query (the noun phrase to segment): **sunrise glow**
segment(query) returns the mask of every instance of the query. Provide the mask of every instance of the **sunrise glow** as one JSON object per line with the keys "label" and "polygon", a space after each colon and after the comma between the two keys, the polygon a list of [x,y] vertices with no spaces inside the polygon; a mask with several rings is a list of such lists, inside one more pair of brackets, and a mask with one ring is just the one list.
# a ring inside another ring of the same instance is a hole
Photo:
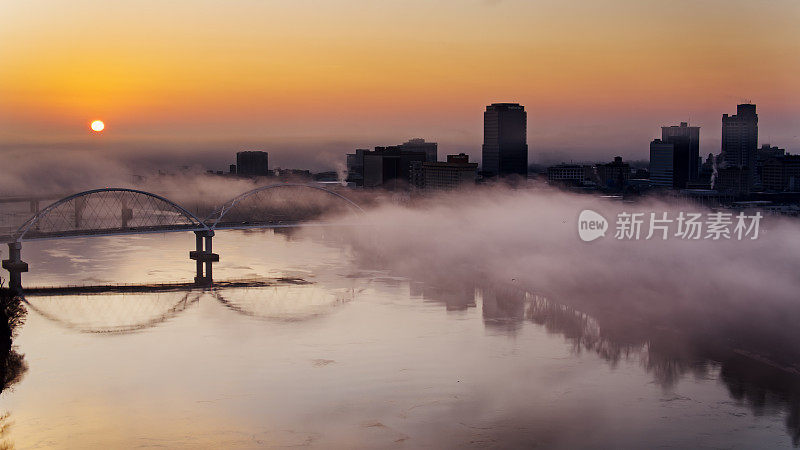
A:
{"label": "sunrise glow", "polygon": [[104,130],[105,126],[104,122],[100,120],[96,120],[92,122],[90,126],[93,132],[101,132]]}

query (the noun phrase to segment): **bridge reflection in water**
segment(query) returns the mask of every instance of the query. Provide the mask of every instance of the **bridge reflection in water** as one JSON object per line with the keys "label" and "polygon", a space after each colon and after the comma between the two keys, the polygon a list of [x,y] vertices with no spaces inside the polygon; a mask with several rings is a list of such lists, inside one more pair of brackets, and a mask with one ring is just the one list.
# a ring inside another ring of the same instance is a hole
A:
{"label": "bridge reflection in water", "polygon": [[9,256],[1,265],[9,272],[9,287],[16,292],[22,292],[21,274],[28,271],[28,264],[21,259],[22,241],[61,238],[192,231],[196,236],[196,246],[189,257],[196,262],[195,284],[205,286],[213,284],[212,264],[219,261],[219,255],[213,252],[212,241],[215,230],[253,228],[279,228],[327,224],[318,221],[324,216],[334,213],[363,213],[359,206],[340,193],[315,185],[283,183],[259,187],[239,195],[215,208],[205,219],[201,219],[180,205],[162,196],[139,190],[123,188],[106,188],[80,192],[57,201],[37,212],[10,236],[0,236],[0,240],[8,242]]}
{"label": "bridge reflection in water", "polygon": [[[800,385],[795,374],[788,373],[718,343],[708,341],[708,336],[698,337],[689,332],[680,333],[675,330],[656,330],[634,321],[619,320],[603,314],[592,316],[573,307],[552,301],[545,296],[508,285],[474,285],[469,296],[466,289],[460,292],[457,301],[444,289],[434,285],[422,286],[420,282],[413,282],[425,301],[441,304],[447,311],[480,308],[486,329],[514,336],[526,322],[543,327],[548,333],[561,335],[576,353],[588,352],[599,356],[614,368],[623,362],[636,362],[666,391],[673,389],[682,378],[688,376],[704,379],[718,379],[726,386],[731,397],[749,407],[756,415],[778,412],[785,414],[785,425],[795,445],[800,443]],[[213,289],[193,288],[187,284],[181,289],[148,294],[134,292],[99,295],[50,295],[45,291],[33,292],[26,300],[30,310],[60,325],[85,333],[132,333],[165,324],[207,299],[217,302],[228,310],[256,320],[287,322],[312,320],[328,315],[355,299],[358,292],[352,288],[314,284],[301,279],[284,278],[251,282],[220,283]],[[399,279],[392,285],[388,279],[374,278],[386,289],[404,289],[406,281]]]}
{"label": "bridge reflection in water", "polygon": [[31,310],[49,320],[67,328],[86,333],[113,334],[131,333],[155,327],[172,319],[199,302],[201,298],[211,298],[232,311],[258,319],[284,321],[303,321],[324,315],[354,299],[355,293],[354,289],[321,287],[301,279],[291,278],[274,279],[229,281],[220,282],[212,289],[199,289],[185,283],[150,285],[86,286],[46,288],[36,288],[28,290],[23,300]]}

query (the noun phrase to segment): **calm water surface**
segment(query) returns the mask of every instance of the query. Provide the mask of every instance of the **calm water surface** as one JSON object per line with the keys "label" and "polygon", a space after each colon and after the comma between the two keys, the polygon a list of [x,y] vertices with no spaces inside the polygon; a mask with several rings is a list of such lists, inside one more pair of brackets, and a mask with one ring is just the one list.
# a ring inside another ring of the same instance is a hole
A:
{"label": "calm water surface", "polygon": [[[601,331],[593,318],[536,295],[468,286],[442,289],[355,264],[349,250],[318,235],[312,238],[264,232],[218,231],[213,244],[222,261],[214,267],[216,280],[257,279],[268,281],[270,286],[126,294],[30,296],[26,322],[13,342],[29,367],[23,378],[0,396],[0,412],[6,412],[4,440],[20,448],[199,447],[439,448],[474,447],[640,448],[669,447],[791,448],[786,409],[777,400],[754,406],[737,398],[713,361],[676,369],[672,360],[658,361],[645,349],[621,350],[599,338]],[[23,278],[27,286],[191,281],[195,265],[187,258],[195,237],[189,233],[26,242],[22,252],[32,271]]]}

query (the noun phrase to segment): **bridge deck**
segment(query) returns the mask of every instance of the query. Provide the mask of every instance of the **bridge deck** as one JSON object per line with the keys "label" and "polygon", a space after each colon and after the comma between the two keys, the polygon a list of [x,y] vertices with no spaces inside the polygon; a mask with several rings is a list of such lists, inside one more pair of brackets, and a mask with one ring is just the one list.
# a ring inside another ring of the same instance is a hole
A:
{"label": "bridge deck", "polygon": [[[149,293],[200,290],[206,290],[212,288],[197,285],[191,282],[173,282],[169,283],[125,284],[91,285],[36,286],[23,288],[25,297],[53,296],[83,294],[126,293]],[[232,288],[264,287],[291,284],[295,285],[311,283],[301,278],[283,277],[267,279],[236,279],[213,282],[213,289]]]}

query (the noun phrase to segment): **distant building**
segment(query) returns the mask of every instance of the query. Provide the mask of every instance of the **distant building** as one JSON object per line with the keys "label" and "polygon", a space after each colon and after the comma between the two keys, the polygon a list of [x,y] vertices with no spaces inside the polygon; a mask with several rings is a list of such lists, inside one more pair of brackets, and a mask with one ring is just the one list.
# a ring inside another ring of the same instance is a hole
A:
{"label": "distant building", "polygon": [[[372,187],[384,184],[380,180],[387,179],[395,179],[393,175],[388,178],[375,172],[376,167],[375,156],[377,152],[388,157],[393,160],[398,158],[403,159],[403,168],[398,169],[406,175],[401,178],[407,182],[408,180],[409,167],[405,167],[406,163],[413,159],[407,156],[400,158],[400,154],[413,155],[420,153],[424,154],[424,161],[431,162],[436,162],[438,155],[438,144],[434,142],[428,142],[420,138],[414,138],[402,144],[391,146],[376,146],[374,152],[367,149],[357,149],[353,154],[347,154],[347,169],[348,173],[347,180],[359,186],[365,186]],[[373,160],[370,166],[372,171],[367,181],[365,156],[371,154]]]}
{"label": "distant building", "polygon": [[426,161],[431,162],[436,162],[438,157],[438,144],[434,142],[427,142],[423,139],[419,138],[414,138],[402,144],[391,146],[379,146],[375,147],[375,151],[383,151],[387,150],[391,151],[410,152],[423,152],[426,156]]}
{"label": "distant building", "polygon": [[364,182],[364,155],[370,150],[366,149],[357,149],[354,153],[346,155],[347,178],[346,181],[351,182],[358,186],[363,186]]}
{"label": "distant building", "polygon": [[403,151],[397,148],[388,148],[376,147],[376,151],[369,151],[364,153],[364,160],[363,173],[364,179],[363,183],[364,187],[382,187],[390,189],[396,189],[404,187],[409,184],[411,177],[411,165],[413,161],[423,162],[427,162],[427,155],[423,152],[415,152]]}
{"label": "distant building", "polygon": [[447,162],[426,162],[415,161],[411,163],[410,181],[413,186],[422,189],[454,189],[465,185],[474,184],[476,181],[478,163],[469,163],[469,158],[466,154],[462,153],[457,155],[447,155]]}
{"label": "distant building", "polygon": [[548,182],[552,184],[575,184],[582,185],[594,181],[594,170],[591,165],[569,164],[560,164],[547,168],[547,174]]}
{"label": "distant building", "polygon": [[236,174],[237,172],[236,164],[230,164],[229,167],[229,173],[232,174]]}
{"label": "distant building", "polygon": [[310,180],[312,177],[310,170],[300,169],[286,169],[276,168],[274,171],[274,175],[284,180],[304,180],[302,181]]}
{"label": "distant building", "polygon": [[419,138],[415,138],[409,140],[406,142],[397,146],[401,151],[410,152],[422,152],[426,154],[426,162],[434,162],[438,161],[438,144],[435,142],[426,142],[425,139]]}
{"label": "distant building", "polygon": [[650,144],[650,159],[649,172],[652,185],[673,188],[674,186],[674,176],[673,172],[674,162],[674,144],[664,142],[660,139],[655,139]]}
{"label": "distant building", "polygon": [[726,167],[718,167],[717,172],[717,176],[714,183],[714,189],[720,192],[730,195],[749,194],[753,186],[751,172],[748,167],[724,166]]}
{"label": "distant building", "polygon": [[703,163],[700,168],[700,174],[697,182],[704,183],[710,183],[710,180],[713,175],[715,160],[716,157],[712,154],[709,154],[705,161]]}
{"label": "distant building", "polygon": [[662,136],[661,141],[664,143],[673,144],[673,187],[679,189],[685,188],[688,183],[698,181],[700,160],[699,151],[699,133],[700,127],[688,126],[688,122],[681,122],[679,126],[672,126],[662,127]]}
{"label": "distant building", "polygon": [[770,158],[765,162],[762,168],[762,181],[763,189],[767,191],[788,192],[796,192],[800,191],[800,155],[784,155]]}
{"label": "distant building", "polygon": [[631,173],[631,169],[629,164],[622,161],[622,157],[618,156],[610,163],[596,165],[596,172],[600,182],[603,186],[607,187],[622,188],[630,177]]}
{"label": "distant building", "polygon": [[768,189],[764,186],[763,175],[763,168],[768,160],[775,158],[782,158],[786,154],[784,149],[782,149],[776,146],[772,146],[768,144],[763,144],[757,151],[756,167],[758,178],[761,183],[760,186],[765,189]]}
{"label": "distant building", "polygon": [[735,172],[731,171],[725,172],[737,179],[725,184],[732,186],[741,186],[738,177],[744,169],[748,172],[749,180],[746,191],[749,192],[751,188],[759,184],[758,175],[756,170],[758,130],[758,117],[756,113],[756,104],[739,104],[737,108],[737,114],[732,116],[724,114],[722,118],[722,139],[721,148],[724,167],[741,169]]}
{"label": "distant building", "polygon": [[527,177],[528,164],[527,125],[527,114],[522,106],[516,103],[496,103],[486,107],[484,114],[484,141],[482,149],[482,169],[485,176],[490,177],[502,177],[512,175]]}
{"label": "distant building", "polygon": [[269,175],[268,154],[267,152],[259,151],[244,151],[236,153],[236,173],[243,176],[265,176]]}

